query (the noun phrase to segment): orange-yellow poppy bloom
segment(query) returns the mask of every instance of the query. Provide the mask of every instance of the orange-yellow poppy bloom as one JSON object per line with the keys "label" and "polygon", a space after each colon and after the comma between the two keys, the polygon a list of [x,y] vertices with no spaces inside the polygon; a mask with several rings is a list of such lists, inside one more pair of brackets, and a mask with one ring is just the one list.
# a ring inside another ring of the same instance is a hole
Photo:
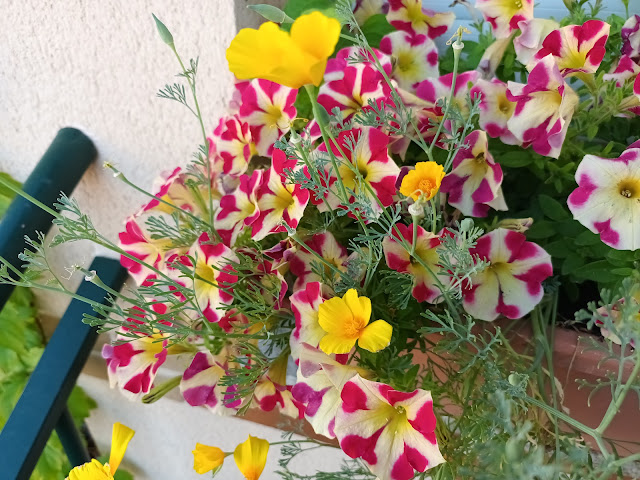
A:
{"label": "orange-yellow poppy bloom", "polygon": [[266,22],[257,29],[243,28],[232,41],[226,53],[230,71],[239,79],[250,79],[257,78],[269,80],[288,87],[297,89],[307,84],[319,85],[323,77],[328,57],[332,54],[339,38],[341,27],[340,22],[317,11],[300,16],[293,22],[290,33],[283,31],[274,22]]}
{"label": "orange-yellow poppy bloom", "polygon": [[199,474],[204,474],[217,469],[222,466],[226,455],[220,448],[197,443],[195,448],[192,452],[194,456],[194,471]]}
{"label": "orange-yellow poppy bloom", "polygon": [[413,170],[406,174],[402,181],[400,188],[400,193],[417,201],[421,196],[424,201],[429,200],[435,196],[439,189],[442,181],[445,175],[443,166],[435,162],[430,161],[426,162],[418,162]]}
{"label": "orange-yellow poppy bloom", "polygon": [[392,333],[392,326],[384,320],[378,320],[369,324],[372,312],[370,299],[364,296],[359,297],[355,289],[349,289],[342,298],[334,297],[319,305],[318,320],[320,327],[327,333],[320,341],[320,349],[328,354],[342,354],[347,353],[358,343],[360,347],[372,352],[380,351],[389,345]]}
{"label": "orange-yellow poppy bloom", "polygon": [[109,462],[104,465],[95,459],[71,470],[66,480],[113,480],[115,473],[123,458],[129,442],[135,434],[134,430],[120,423],[113,424],[111,448]]}
{"label": "orange-yellow poppy bloom", "polygon": [[269,442],[265,440],[249,435],[248,439],[237,446],[234,452],[234,459],[238,468],[246,480],[258,480],[264,469],[266,463],[269,446]]}

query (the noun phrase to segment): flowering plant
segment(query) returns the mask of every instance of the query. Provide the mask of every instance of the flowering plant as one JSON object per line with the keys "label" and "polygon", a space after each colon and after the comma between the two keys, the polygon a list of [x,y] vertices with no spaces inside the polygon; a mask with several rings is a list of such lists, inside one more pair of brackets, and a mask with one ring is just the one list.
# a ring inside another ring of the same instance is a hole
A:
{"label": "flowering plant", "polygon": [[[158,95],[187,105],[199,122],[204,141],[190,166],[166,173],[150,193],[133,184],[114,165],[106,164],[120,180],[148,195],[149,201],[128,219],[117,244],[99,234],[74,200],[62,197],[53,214],[60,229],[51,246],[86,238],[119,254],[137,285],[124,292],[109,291],[96,273],[73,267],[110,294],[112,302],[84,320],[116,333],[114,344],[104,347],[110,381],[128,397],[150,403],[177,387],[187,403],[221,414],[241,415],[251,408],[279,412],[313,428],[314,438],[283,440],[280,464],[282,478],[407,480],[413,478],[600,479],[619,472],[639,454],[623,457],[605,432],[630,391],[640,392],[638,277],[635,264],[640,255],[640,147],[632,133],[640,131],[640,17],[598,19],[601,2],[567,1],[568,15],[559,22],[534,17],[533,1],[477,0],[476,7],[483,15],[477,42],[463,41],[464,28],[458,28],[444,52],[433,42],[454,24],[453,14],[430,11],[417,0],[339,0],[320,11],[308,2],[291,1],[285,11],[263,5],[255,8],[271,21],[239,33],[227,50],[228,65],[237,78],[229,113],[207,129],[196,96],[197,59],[184,66],[169,30],[156,18],[161,39],[177,54],[191,99],[181,84],[167,85]],[[563,390],[553,371],[553,341],[555,326],[578,310],[574,321],[594,330],[601,326],[604,339],[592,343],[619,366],[596,389],[611,386],[611,405],[593,427],[563,410]],[[31,269],[23,275],[4,262],[3,281],[67,292],[50,269],[42,237],[21,256]],[[291,469],[291,458],[315,448],[340,448],[349,459],[341,471],[302,475]],[[233,455],[244,476],[255,480],[263,470],[269,446],[251,436]],[[217,472],[229,453],[199,444],[194,451],[196,472]],[[155,378],[170,354],[184,367],[181,376],[156,385]],[[535,341],[521,349],[510,332],[522,323],[531,324]],[[590,459],[589,436],[602,456],[597,466]],[[608,286],[599,305],[593,290]],[[49,274],[44,283],[36,281],[34,273]]]}

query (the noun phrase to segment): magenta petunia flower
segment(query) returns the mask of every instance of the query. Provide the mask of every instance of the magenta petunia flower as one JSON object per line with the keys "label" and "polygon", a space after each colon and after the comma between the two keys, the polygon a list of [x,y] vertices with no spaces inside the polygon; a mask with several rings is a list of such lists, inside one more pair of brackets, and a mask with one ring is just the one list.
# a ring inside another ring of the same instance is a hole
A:
{"label": "magenta petunia flower", "polygon": [[558,68],[553,55],[548,55],[539,61],[529,74],[526,85],[508,81],[507,99],[516,103],[515,111],[507,123],[507,127],[516,138],[526,147],[531,145],[534,151],[542,155],[557,158],[560,154],[569,124],[579,100],[577,95],[565,81]]}
{"label": "magenta petunia flower", "polygon": [[519,28],[519,22],[532,19],[533,17],[534,0],[476,0],[475,7],[482,12],[483,16],[491,24],[495,38],[506,38],[515,30]]}
{"label": "magenta petunia flower", "polygon": [[533,18],[518,22],[518,27],[522,33],[513,39],[513,43],[516,54],[516,58],[524,65],[528,65],[531,61],[536,53],[542,48],[542,42],[551,32],[559,28],[560,24],[554,20],[548,19]]}
{"label": "magenta petunia flower", "polygon": [[425,390],[417,389],[412,392],[403,392],[394,390],[388,385],[367,380],[358,375],[346,382],[341,393],[342,404],[336,415],[335,432],[343,451],[352,458],[361,458],[368,466],[372,473],[382,480],[408,480],[414,478],[416,472],[423,472],[445,462],[439,450],[435,432],[436,422],[431,393]]}
{"label": "magenta petunia flower", "polygon": [[489,81],[480,78],[471,89],[470,94],[472,99],[480,98],[479,110],[479,123],[481,128],[492,138],[499,138],[503,143],[511,145],[519,145],[520,141],[512,134],[508,127],[508,122],[515,111],[516,103],[511,101],[507,97],[507,84],[496,78],[494,78]]}
{"label": "magenta petunia flower", "polygon": [[390,24],[397,29],[411,33],[426,35],[432,39],[442,35],[447,31],[455,19],[455,15],[451,12],[444,12],[442,13],[423,8],[422,0],[389,0],[389,10],[387,14],[387,19]]}
{"label": "magenta petunia flower", "polygon": [[483,130],[475,130],[465,137],[464,143],[469,147],[460,149],[453,160],[452,171],[446,175],[442,181],[441,188],[442,192],[448,193],[448,203],[461,211],[465,216],[483,217],[487,215],[490,207],[496,210],[507,210],[501,187],[504,172],[488,150],[488,142],[486,134]]}
{"label": "magenta petunia flower", "polygon": [[590,155],[585,156],[579,165],[575,176],[578,187],[569,196],[568,205],[575,218],[593,232],[599,234],[602,241],[613,248],[621,250],[640,250],[640,144],[635,149],[633,145],[616,158],[608,159]]}
{"label": "magenta petunia flower", "polygon": [[383,37],[380,43],[380,49],[395,60],[392,77],[400,87],[409,91],[413,91],[419,82],[428,77],[439,77],[438,60],[438,51],[434,42],[424,34],[414,34],[402,31],[395,31]]}
{"label": "magenta petunia flower", "polygon": [[635,60],[640,60],[640,15],[636,14],[630,17],[624,24],[621,30],[621,36],[623,41],[622,54],[630,57]]}
{"label": "magenta petunia flower", "polygon": [[543,294],[542,281],[552,275],[553,271],[550,256],[544,249],[534,243],[526,241],[525,235],[507,229],[499,228],[479,238],[475,247],[471,250],[471,254],[489,262],[485,270],[469,277],[470,284],[462,291],[464,309],[476,319],[491,321],[502,315],[508,318],[520,318],[531,311],[541,301]]}
{"label": "magenta petunia flower", "polygon": [[225,174],[236,175],[244,173],[247,169],[250,160],[255,153],[255,145],[253,142],[249,123],[242,120],[237,114],[233,116],[220,118],[218,125],[214,131],[212,138],[209,139],[210,145],[210,150],[214,151],[223,159],[223,170]]}
{"label": "magenta petunia flower", "polygon": [[249,226],[260,216],[260,210],[258,206],[258,192],[263,180],[263,170],[254,170],[251,176],[244,174],[240,176],[240,183],[234,192],[226,195],[220,200],[220,204],[215,217],[215,224],[216,230],[221,237],[225,245],[233,248],[238,236],[244,228]]}
{"label": "magenta petunia flower", "polygon": [[291,355],[296,362],[299,358],[299,354],[302,344],[307,344],[314,348],[318,348],[321,339],[326,335],[326,331],[320,326],[318,319],[318,313],[319,307],[325,300],[322,293],[322,284],[318,282],[311,282],[306,284],[305,288],[298,290],[290,297],[291,307],[295,320],[295,326],[290,338]]}

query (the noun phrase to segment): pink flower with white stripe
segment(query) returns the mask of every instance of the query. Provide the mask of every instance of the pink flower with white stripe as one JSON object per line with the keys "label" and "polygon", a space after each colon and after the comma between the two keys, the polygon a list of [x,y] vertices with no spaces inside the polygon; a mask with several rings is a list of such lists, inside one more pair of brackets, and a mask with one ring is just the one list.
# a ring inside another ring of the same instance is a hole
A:
{"label": "pink flower with white stripe", "polygon": [[387,13],[389,8],[389,4],[388,0],[356,0],[353,9],[354,15],[359,25],[363,25],[368,19],[374,15]]}
{"label": "pink flower with white stripe", "polygon": [[516,103],[515,111],[507,123],[508,128],[518,140],[522,142],[524,147],[531,145],[534,151],[542,155],[557,158],[560,154],[568,127],[579,100],[578,96],[564,80],[552,55],[548,55],[539,61],[530,73],[526,84],[508,81],[507,97],[509,101]]}
{"label": "pink flower with white stripe", "polygon": [[291,354],[296,362],[299,358],[299,354],[302,344],[307,344],[314,348],[318,348],[321,339],[326,335],[326,331],[319,325],[318,316],[318,311],[319,307],[325,300],[322,293],[322,284],[319,282],[311,282],[306,284],[305,288],[298,290],[290,297],[291,307],[295,320],[295,327],[291,334],[290,340]]}
{"label": "pink flower with white stripe", "polygon": [[549,55],[553,56],[562,75],[566,77],[579,73],[591,74],[596,72],[606,52],[605,46],[610,30],[610,25],[600,20],[590,20],[581,25],[569,25],[553,31],[547,35],[542,44],[542,48],[535,54],[528,67],[533,69],[539,60]]}
{"label": "pink flower with white stripe", "polygon": [[622,56],[613,70],[603,76],[604,81],[616,81],[617,87],[622,87],[627,81],[631,80],[633,81],[640,73],[640,66],[628,56]]}
{"label": "pink flower with white stripe", "polygon": [[[393,237],[386,237],[383,241],[383,249],[387,266],[398,272],[411,274],[413,278],[412,296],[419,302],[439,303],[442,299],[440,290],[437,286],[438,282],[444,285],[448,284],[449,278],[439,264],[440,259],[437,250],[441,242],[440,237],[419,226],[417,227],[416,246],[413,258],[401,243],[401,239],[405,241],[410,248],[413,244],[413,227],[398,223],[393,231]],[[420,258],[421,262],[417,261],[414,257]],[[398,236],[398,230],[402,238]]]}
{"label": "pink flower with white stripe", "polygon": [[289,264],[289,268],[291,272],[296,278],[293,289],[295,291],[299,290],[310,282],[321,282],[323,279],[318,273],[314,272],[314,264],[323,269],[326,279],[340,280],[338,274],[320,262],[314,252],[328,262],[334,265],[336,269],[346,273],[347,267],[348,254],[346,248],[339,244],[331,233],[327,231],[313,235],[313,236],[304,242],[311,250],[311,252],[302,247],[294,248],[290,249],[285,252],[285,259]]}
{"label": "pink flower with white stripe", "polygon": [[[166,335],[158,332],[150,335],[136,331],[136,324],[143,324],[146,315],[153,315],[153,313],[147,313],[137,306],[132,308],[131,315],[128,320],[131,326],[119,328],[116,337],[115,344],[104,344],[101,354],[107,363],[110,388],[118,387],[123,394],[130,400],[135,400],[148,393],[151,389],[159,367],[165,362],[168,353]],[[167,305],[160,303],[152,303],[151,310],[162,315],[167,312]],[[134,334],[138,337],[131,339]]]}
{"label": "pink flower with white stripe", "polygon": [[534,0],[476,0],[475,7],[482,12],[483,16],[491,24],[495,38],[506,38],[515,30],[519,29],[519,22],[532,19],[533,15]]}
{"label": "pink flower with white stripe", "polygon": [[425,35],[415,34],[399,31],[395,31],[383,37],[380,43],[380,49],[395,60],[392,78],[397,81],[400,87],[409,91],[413,91],[419,82],[428,77],[439,77],[438,60],[438,51],[434,42]]}
{"label": "pink flower with white stripe", "polygon": [[[349,66],[360,64],[364,64],[369,65],[375,62],[372,54],[356,46],[342,48],[337,52],[334,58],[328,60],[324,75],[324,82],[326,83],[343,78],[345,69]],[[381,51],[373,47],[372,50],[387,75],[390,76],[393,68],[391,58]],[[383,76],[379,73],[379,79],[383,81]]]}
{"label": "pink flower with white stripe", "polygon": [[432,39],[442,35],[447,31],[455,19],[455,15],[451,12],[436,12],[422,7],[422,0],[389,0],[389,10],[387,14],[387,19],[390,24],[397,29],[411,33],[426,35]]}
{"label": "pink flower with white stripe", "polygon": [[[375,214],[380,214],[382,210],[377,200],[385,207],[393,203],[396,192],[395,183],[400,170],[388,152],[389,137],[380,130],[368,126],[356,129],[341,131],[338,137],[337,144],[332,145],[333,152],[338,158],[338,172],[333,171],[331,164],[327,164],[327,168],[332,169],[328,172],[330,192],[327,197],[327,202],[331,208],[344,208],[339,197],[336,193],[339,186],[337,182],[337,174],[341,177],[344,187],[356,194],[350,194],[347,202],[352,203],[356,200],[355,195],[361,195],[369,200]],[[356,169],[360,174],[366,186],[359,185],[356,175]],[[356,143],[354,151],[348,149],[349,139],[353,139]],[[319,211],[326,211],[328,206],[323,202],[318,205]],[[318,149],[319,152],[327,152],[326,145],[322,144]]]}
{"label": "pink flower with white stripe", "polygon": [[[335,416],[342,403],[340,394],[344,385],[349,379],[358,374],[366,374],[363,370],[342,363],[318,349],[302,343],[299,353],[299,366],[297,374],[297,382],[292,389],[293,398],[304,406],[304,415],[316,433],[334,439]],[[346,356],[341,354],[341,359]]]}
{"label": "pink flower with white stripe", "polygon": [[303,188],[297,184],[291,184],[285,175],[285,170],[293,170],[297,168],[295,159],[288,159],[282,150],[274,149],[272,159],[272,166],[266,174],[258,191],[258,207],[261,215],[251,224],[252,230],[252,238],[257,241],[272,233],[285,232],[286,230],[282,222],[286,223],[290,228],[296,229],[309,200],[309,190]]}
{"label": "pink flower with white stripe", "polygon": [[294,418],[299,419],[303,418],[304,407],[298,402],[293,397],[290,389],[283,385],[273,382],[266,374],[258,383],[254,389],[252,406],[254,406],[265,412],[269,412],[275,409],[282,414]]}
{"label": "pink flower with white stripe", "polygon": [[569,196],[568,205],[575,219],[593,232],[598,234],[604,243],[618,250],[640,250],[640,144],[635,148],[628,148],[618,158],[608,159],[590,155],[585,156],[579,165],[575,176],[578,187]]}
{"label": "pink flower with white stripe", "polygon": [[486,134],[483,130],[475,130],[466,137],[464,142],[469,148],[461,148],[453,160],[452,171],[446,175],[442,181],[441,188],[442,192],[448,193],[448,203],[458,209],[466,216],[483,217],[487,215],[490,207],[496,210],[507,210],[501,187],[503,173],[500,165],[496,163],[488,148],[488,142]]}
{"label": "pink flower with white stripe", "polygon": [[509,120],[515,111],[516,103],[511,101],[507,97],[507,84],[496,78],[494,78],[490,81],[479,79],[471,89],[470,94],[472,99],[480,97],[479,112],[479,125],[491,138],[499,138],[503,143],[511,145],[517,145],[521,142],[512,134],[507,125]]}
{"label": "pink flower with white stripe", "polygon": [[477,319],[491,321],[501,316],[513,319],[520,318],[530,312],[541,300],[543,296],[542,282],[553,273],[550,255],[537,244],[526,241],[525,235],[508,229],[499,228],[479,238],[475,247],[470,251],[472,255],[490,263],[483,271],[473,275],[469,279],[470,284],[462,291],[464,310]]}
{"label": "pink flower with white stripe", "polygon": [[630,17],[624,24],[621,30],[621,37],[623,41],[622,54],[630,57],[635,60],[640,60],[640,15],[636,14]]}
{"label": "pink flower with white stripe", "polygon": [[341,392],[342,404],[336,416],[335,432],[343,451],[351,458],[361,458],[379,480],[409,480],[414,478],[416,472],[424,472],[446,461],[439,451],[436,435],[436,420],[431,393],[425,390],[417,389],[412,392],[403,392],[394,390],[388,385],[367,380],[357,375],[345,384]]}
{"label": "pink flower with white stripe", "polygon": [[180,390],[186,402],[192,406],[203,406],[216,414],[234,414],[241,404],[241,400],[233,400],[233,396],[226,393],[226,387],[219,384],[220,379],[225,376],[228,366],[226,356],[228,352],[224,348],[220,355],[215,356],[208,352],[197,352],[190,365],[185,371],[180,382]]}
{"label": "pink flower with white stripe", "polygon": [[284,134],[290,130],[292,122],[296,115],[296,109],[294,105],[298,90],[289,88],[267,80],[259,79],[254,79],[244,89],[242,95],[242,102],[239,112],[240,118],[250,126],[252,140],[255,144],[257,154],[263,156],[271,156],[273,149],[274,143]]}
{"label": "pink flower with white stripe", "polygon": [[206,231],[199,238],[189,251],[188,255],[180,257],[177,261],[189,267],[193,272],[191,277],[180,276],[176,281],[192,288],[197,304],[205,318],[210,322],[218,322],[233,301],[233,284],[238,280],[232,263],[237,263],[238,259],[234,252],[228,247],[222,243],[213,243]]}
{"label": "pink flower with white stripe", "polygon": [[554,20],[546,19],[532,18],[532,19],[520,21],[518,24],[521,34],[514,39],[513,43],[516,54],[516,58],[524,65],[528,65],[531,61],[536,53],[541,49],[543,40],[553,31],[559,28],[560,24]]}
{"label": "pink flower with white stripe", "polygon": [[249,123],[242,120],[237,114],[233,116],[221,118],[209,141],[211,150],[215,150],[217,154],[223,159],[223,173],[233,175],[240,175],[246,171],[250,160],[255,153],[255,145],[253,142]]}
{"label": "pink flower with white stripe", "polygon": [[215,218],[215,224],[216,230],[226,246],[233,247],[239,235],[245,227],[249,227],[260,215],[260,210],[258,206],[258,190],[262,183],[263,179],[263,170],[254,170],[250,177],[246,174],[240,175],[240,184],[233,193],[225,195],[220,201],[220,205]]}

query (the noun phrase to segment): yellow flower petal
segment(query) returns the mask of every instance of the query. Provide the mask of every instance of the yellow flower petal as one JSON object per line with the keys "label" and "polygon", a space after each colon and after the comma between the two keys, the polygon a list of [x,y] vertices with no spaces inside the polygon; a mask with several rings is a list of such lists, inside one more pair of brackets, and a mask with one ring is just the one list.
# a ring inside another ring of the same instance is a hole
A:
{"label": "yellow flower petal", "polygon": [[346,321],[351,321],[352,317],[352,312],[347,303],[341,297],[333,297],[319,305],[318,316],[318,322],[321,328],[327,332],[335,332],[340,330]]}
{"label": "yellow flower petal", "polygon": [[224,461],[225,455],[224,453],[220,448],[197,443],[195,448],[192,452],[194,456],[194,469],[196,473],[203,474],[216,469],[222,466]]}
{"label": "yellow flower petal", "polygon": [[421,196],[423,200],[429,200],[435,196],[439,189],[445,174],[443,166],[435,162],[430,161],[428,162],[418,162],[414,170],[410,171],[403,179],[400,188],[400,193],[417,201]]}
{"label": "yellow flower petal", "polygon": [[110,469],[109,465],[104,465],[94,458],[92,461],[77,467],[73,468],[66,479],[67,480],[113,480],[113,476]]}
{"label": "yellow flower petal", "polygon": [[244,476],[246,480],[258,480],[263,470],[266,463],[269,446],[268,441],[249,435],[247,440],[237,446],[234,452],[234,459],[239,470]]}
{"label": "yellow flower petal", "polygon": [[353,347],[355,346],[357,339],[352,337],[347,337],[339,335],[327,334],[319,341],[319,346],[322,351],[327,354],[344,354],[350,352]]}
{"label": "yellow flower petal", "polygon": [[389,323],[383,320],[378,320],[365,327],[358,341],[360,347],[371,352],[377,352],[387,347],[390,342],[393,328]]}
{"label": "yellow flower petal", "polygon": [[130,440],[134,437],[135,431],[128,427],[118,422],[113,425],[110,456],[108,464],[109,464],[112,476],[115,473],[123,458]]}
{"label": "yellow flower petal", "polygon": [[355,289],[350,289],[344,294],[343,299],[351,311],[354,317],[358,317],[364,320],[363,325],[367,325],[371,316],[371,302],[369,298],[365,296],[359,297]]}
{"label": "yellow flower petal", "polygon": [[310,67],[310,71],[312,79],[312,83],[317,86],[321,83],[325,68],[327,58],[331,56],[339,39],[341,28],[340,22],[333,18],[328,17],[316,11],[309,14],[298,17],[291,27],[291,37],[294,43],[298,45],[303,51],[313,56],[316,60]]}

